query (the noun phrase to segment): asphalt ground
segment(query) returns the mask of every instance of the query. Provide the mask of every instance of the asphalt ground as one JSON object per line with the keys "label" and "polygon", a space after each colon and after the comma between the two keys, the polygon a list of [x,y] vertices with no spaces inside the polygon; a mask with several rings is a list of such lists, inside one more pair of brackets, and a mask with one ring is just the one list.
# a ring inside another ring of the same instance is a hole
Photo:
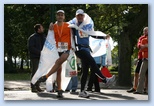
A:
{"label": "asphalt ground", "polygon": [[4,81],[4,99],[5,101],[10,100],[108,100],[112,101],[117,100],[133,100],[131,101],[137,100],[141,100],[148,101],[149,99],[149,98],[148,94],[138,94],[128,93],[127,91],[129,88],[117,86],[113,86],[108,88],[102,88],[100,93],[96,92],[89,92],[90,97],[88,98],[83,98],[78,96],[78,94],[80,91],[80,83],[78,84],[78,88],[76,93],[72,94],[69,92],[64,92],[63,95],[65,97],[61,98],[57,98],[57,92],[47,92],[46,93],[45,86],[45,84],[41,84],[42,89],[44,89],[45,91],[40,93],[32,93],[30,89],[30,81]]}

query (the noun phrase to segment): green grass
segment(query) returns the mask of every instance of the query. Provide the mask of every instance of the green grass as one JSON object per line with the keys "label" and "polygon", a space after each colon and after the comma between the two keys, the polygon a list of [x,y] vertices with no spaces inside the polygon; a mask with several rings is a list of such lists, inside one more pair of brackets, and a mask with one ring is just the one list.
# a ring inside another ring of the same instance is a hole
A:
{"label": "green grass", "polygon": [[[118,72],[116,71],[110,71],[111,74],[116,75],[118,76]],[[131,76],[134,76],[134,72],[133,73],[132,71]]]}
{"label": "green grass", "polygon": [[7,80],[30,80],[30,73],[6,73],[8,74],[4,74],[4,78],[5,82]]}
{"label": "green grass", "polygon": [[[5,81],[10,80],[10,81],[13,80],[11,81],[22,80],[30,80],[30,73],[7,73],[5,74],[4,75],[4,79]],[[114,71],[111,71],[111,74],[114,75],[118,76],[118,72]],[[134,72],[132,72],[132,76],[134,76]]]}

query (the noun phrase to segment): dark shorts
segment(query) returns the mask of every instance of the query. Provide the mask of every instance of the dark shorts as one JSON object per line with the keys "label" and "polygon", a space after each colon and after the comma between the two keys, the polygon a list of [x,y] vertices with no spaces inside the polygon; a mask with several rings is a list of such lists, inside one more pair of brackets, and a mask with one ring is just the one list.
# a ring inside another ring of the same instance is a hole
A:
{"label": "dark shorts", "polygon": [[69,50],[62,52],[58,52],[59,56],[60,56],[64,53],[65,53],[69,54],[70,52],[70,50]]}
{"label": "dark shorts", "polygon": [[[142,59],[138,59],[136,68],[135,73],[139,73],[140,71],[141,66],[142,62]],[[148,70],[147,69],[146,74],[148,74]]]}

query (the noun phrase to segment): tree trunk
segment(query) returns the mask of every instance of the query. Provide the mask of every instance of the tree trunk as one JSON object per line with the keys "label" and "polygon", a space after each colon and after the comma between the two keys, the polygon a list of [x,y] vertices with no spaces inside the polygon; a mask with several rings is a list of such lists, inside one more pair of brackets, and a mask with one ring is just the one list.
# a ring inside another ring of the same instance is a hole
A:
{"label": "tree trunk", "polygon": [[23,70],[23,57],[21,60],[20,69]]}
{"label": "tree trunk", "polygon": [[127,27],[123,28],[124,31],[120,34],[119,47],[119,59],[118,76],[118,84],[121,86],[128,86],[132,85],[131,74],[131,56],[133,52],[133,50],[132,50],[135,44],[132,43],[136,41],[136,38],[134,41],[134,36],[140,36],[139,33],[139,32],[144,29],[142,28],[148,24],[148,5],[143,5],[140,12],[132,22],[133,23],[130,23]]}
{"label": "tree trunk", "polygon": [[124,31],[124,33],[123,31],[120,35],[119,48],[119,60],[118,75],[118,84],[121,86],[128,86],[132,85],[131,80],[131,48],[129,37],[129,33],[128,33]]}
{"label": "tree trunk", "polygon": [[15,66],[15,70],[17,67],[16,57],[13,59],[15,60],[14,64]]}

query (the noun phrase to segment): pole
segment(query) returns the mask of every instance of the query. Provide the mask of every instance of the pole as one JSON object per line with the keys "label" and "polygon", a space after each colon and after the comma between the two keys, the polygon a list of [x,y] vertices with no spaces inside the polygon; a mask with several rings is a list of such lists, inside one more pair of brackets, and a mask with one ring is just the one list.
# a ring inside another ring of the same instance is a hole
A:
{"label": "pole", "polygon": [[51,20],[50,18],[51,22],[53,22],[54,24],[55,18],[55,5],[53,4],[51,4]]}

